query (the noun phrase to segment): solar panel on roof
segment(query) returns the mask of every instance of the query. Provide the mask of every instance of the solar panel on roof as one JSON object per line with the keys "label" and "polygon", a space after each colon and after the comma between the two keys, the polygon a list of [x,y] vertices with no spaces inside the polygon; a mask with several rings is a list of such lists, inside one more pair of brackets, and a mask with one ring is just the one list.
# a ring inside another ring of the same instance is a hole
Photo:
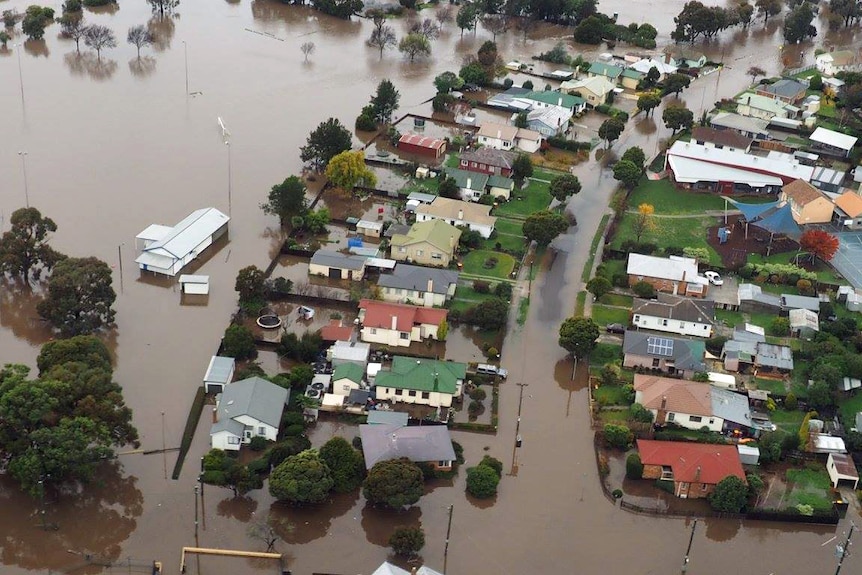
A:
{"label": "solar panel on roof", "polygon": [[672,339],[657,337],[650,337],[647,341],[647,353],[652,355],[669,356],[673,355],[673,341]]}

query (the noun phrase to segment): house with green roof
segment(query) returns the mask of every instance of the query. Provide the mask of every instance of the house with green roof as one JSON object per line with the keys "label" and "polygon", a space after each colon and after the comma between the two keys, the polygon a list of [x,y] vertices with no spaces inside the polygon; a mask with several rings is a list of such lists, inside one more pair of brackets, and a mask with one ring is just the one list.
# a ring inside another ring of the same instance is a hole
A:
{"label": "house with green roof", "polygon": [[397,261],[402,261],[435,267],[448,267],[460,239],[461,232],[458,228],[443,221],[436,219],[414,223],[405,234],[394,234],[391,239],[390,258]]}
{"label": "house with green roof", "polygon": [[623,70],[619,80],[622,87],[627,89],[636,90],[640,82],[645,76],[645,74],[637,70],[631,68],[627,68]]}
{"label": "house with green roof", "polygon": [[360,389],[365,374],[363,367],[355,363],[344,363],[335,367],[332,376],[332,392],[338,395],[349,396],[352,390]]}
{"label": "house with green roof", "polygon": [[532,109],[542,109],[554,106],[562,107],[572,112],[573,116],[585,110],[587,101],[580,97],[556,91],[549,91],[533,91],[522,97],[532,102]]}
{"label": "house with green roof", "polygon": [[461,199],[465,201],[477,201],[481,196],[485,194],[489,178],[488,174],[452,168],[446,168],[445,171],[448,177],[454,179],[458,186],[461,195]]}
{"label": "house with green roof", "polygon": [[488,193],[494,197],[499,198],[509,199],[514,188],[514,180],[500,175],[491,175],[488,180],[487,189]]}
{"label": "house with green roof", "polygon": [[433,407],[450,407],[454,398],[461,396],[466,375],[466,363],[400,356],[394,356],[390,370],[378,372],[375,379],[377,400],[427,405]]}
{"label": "house with green roof", "polygon": [[614,84],[618,83],[619,79],[623,72],[623,67],[618,66],[601,62],[593,62],[591,65],[587,73],[589,77],[594,77],[601,76],[606,78]]}

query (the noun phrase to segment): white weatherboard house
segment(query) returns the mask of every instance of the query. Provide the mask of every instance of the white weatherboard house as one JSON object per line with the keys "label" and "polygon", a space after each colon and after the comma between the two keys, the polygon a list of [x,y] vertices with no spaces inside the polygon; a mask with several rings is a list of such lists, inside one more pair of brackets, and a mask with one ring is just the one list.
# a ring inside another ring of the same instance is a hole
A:
{"label": "white weatherboard house", "polygon": [[632,308],[633,319],[631,323],[639,328],[705,338],[711,337],[714,323],[714,301],[708,300],[687,298],[664,293],[658,293],[657,300],[641,299],[635,299]]}
{"label": "white weatherboard house", "polygon": [[210,362],[203,381],[206,393],[221,393],[226,385],[230,383],[234,375],[235,369],[235,359],[230,357],[213,356]]}
{"label": "white weatherboard house", "polygon": [[188,264],[198,257],[203,251],[228,231],[229,217],[215,208],[203,208],[193,212],[173,227],[156,224],[152,224],[136,236],[136,247],[143,252],[136,260],[141,270],[174,277]]}
{"label": "white weatherboard house", "polygon": [[224,450],[238,451],[243,443],[249,443],[253,437],[260,436],[272,441],[276,441],[283,411],[289,400],[289,391],[257,376],[228,384],[217,400],[215,411],[216,419],[211,428],[211,447]]}

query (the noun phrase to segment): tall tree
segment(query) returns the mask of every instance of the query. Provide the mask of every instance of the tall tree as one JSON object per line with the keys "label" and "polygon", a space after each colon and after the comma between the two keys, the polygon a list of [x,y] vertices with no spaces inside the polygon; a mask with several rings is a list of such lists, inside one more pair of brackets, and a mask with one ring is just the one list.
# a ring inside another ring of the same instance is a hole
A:
{"label": "tall tree", "polygon": [[599,335],[599,330],[597,325],[591,318],[577,317],[569,317],[562,324],[559,331],[559,345],[568,351],[576,358],[581,359],[586,358],[595,348]]}
{"label": "tall tree", "polygon": [[448,23],[453,22],[453,7],[450,5],[443,5],[435,12],[435,18],[439,24],[441,29]]}
{"label": "tall tree", "polygon": [[513,162],[512,169],[512,176],[516,183],[520,186],[522,185],[525,179],[531,177],[533,174],[534,170],[532,162],[530,158],[527,154],[522,153],[518,154]]}
{"label": "tall tree", "polygon": [[151,7],[153,12],[158,14],[162,17],[173,12],[174,9],[179,6],[181,0],[147,0],[147,2]]}
{"label": "tall tree", "polygon": [[642,172],[646,160],[646,156],[643,150],[637,146],[632,146],[626,150],[626,151],[619,160],[626,160],[630,161],[638,167]]}
{"label": "tall tree", "polygon": [[425,544],[425,538],[424,531],[419,527],[410,527],[402,526],[395,529],[389,540],[389,544],[395,554],[407,557],[415,557]]}
{"label": "tall tree", "polygon": [[424,492],[422,471],[416,464],[406,458],[382,460],[374,465],[368,473],[363,485],[363,495],[369,503],[395,509],[399,509],[418,502]]}
{"label": "tall tree", "polygon": [[636,237],[636,242],[640,242],[641,238],[643,234],[653,230],[655,226],[654,219],[654,208],[651,204],[645,203],[641,203],[638,207],[636,217],[633,226],[633,230]]}
{"label": "tall tree", "polygon": [[764,25],[766,25],[770,16],[774,16],[780,13],[782,9],[782,4],[781,0],[756,0],[755,4],[758,14],[763,16],[764,20]]}
{"label": "tall tree", "polygon": [[756,82],[757,77],[765,76],[767,72],[758,66],[752,66],[747,70],[747,75],[752,76],[752,83]]}
{"label": "tall tree", "polygon": [[235,289],[238,293],[240,302],[264,301],[266,293],[266,276],[265,272],[256,266],[252,265],[243,268],[238,272],[235,283]]}
{"label": "tall tree", "polygon": [[37,208],[19,208],[13,212],[10,219],[11,229],[0,236],[0,274],[4,273],[19,277],[27,282],[31,279],[39,280],[43,271],[50,270],[63,256],[48,245],[51,233],[57,230],[55,222],[47,217],[43,217]]}
{"label": "tall tree", "polygon": [[481,21],[486,30],[492,33],[492,41],[496,43],[496,36],[504,34],[509,28],[510,23],[508,17],[498,14],[488,14],[482,17]]}
{"label": "tall tree", "polygon": [[429,39],[421,34],[415,33],[410,33],[401,39],[398,45],[398,49],[409,57],[411,63],[413,62],[416,56],[428,56],[431,52],[431,47]]}
{"label": "tall tree", "polygon": [[564,215],[546,210],[542,210],[534,213],[527,217],[523,225],[523,232],[525,237],[531,241],[535,241],[541,246],[547,246],[559,235],[567,230],[570,224]]}
{"label": "tall tree", "polygon": [[639,96],[637,102],[637,109],[644,112],[648,117],[652,112],[661,102],[661,96],[655,92],[645,92]]}
{"label": "tall tree", "polygon": [[859,20],[862,15],[862,7],[857,0],[830,0],[829,5],[829,11],[841,18],[845,27],[848,27],[852,23]]}
{"label": "tall tree", "polygon": [[326,499],[334,484],[329,467],[320,457],[316,450],[309,449],[287,459],[276,467],[270,476],[269,485],[270,493],[279,500],[294,504],[313,504],[320,503]]}
{"label": "tall tree", "polygon": [[734,513],[739,513],[746,504],[748,497],[748,487],[744,481],[736,476],[731,475],[726,477],[717,483],[714,490],[709,496],[709,502],[714,511]]}
{"label": "tall tree", "polygon": [[378,49],[381,60],[384,50],[395,47],[397,43],[396,35],[394,29],[386,23],[387,21],[386,16],[381,10],[373,10],[368,13],[372,20],[374,28],[367,42],[368,46]]}
{"label": "tall tree", "polygon": [[335,118],[329,118],[309,134],[306,145],[301,147],[301,160],[309,164],[315,169],[319,171],[326,166],[331,159],[336,155],[351,148],[352,142],[352,137],[349,131]]}
{"label": "tall tree", "polygon": [[39,376],[43,377],[54,368],[73,362],[81,365],[89,369],[100,369],[106,371],[111,371],[111,355],[103,341],[93,335],[82,335],[66,339],[57,339],[47,343],[42,347],[37,358],[37,366],[39,370]]}
{"label": "tall tree", "polygon": [[438,38],[440,34],[440,26],[434,23],[430,18],[423,19],[425,20],[415,22],[411,27],[409,31],[412,33],[420,34],[430,40],[434,40]]}
{"label": "tall tree", "polygon": [[689,129],[693,124],[694,119],[692,111],[683,106],[667,106],[663,112],[662,117],[666,127],[672,129],[674,134],[681,129]]}
{"label": "tall tree", "polygon": [[582,186],[578,178],[571,174],[563,174],[552,178],[550,183],[549,190],[552,196],[560,202],[564,202],[568,197],[580,193]]}
{"label": "tall tree", "polygon": [[617,140],[624,130],[625,125],[623,121],[617,117],[611,117],[604,121],[600,126],[598,132],[599,137],[606,142],[606,146],[609,148],[615,140]]}
{"label": "tall tree", "polygon": [[22,31],[29,39],[35,40],[39,40],[43,38],[45,28],[53,21],[54,11],[52,8],[42,7],[35,5],[30,5],[27,9],[21,21]]}
{"label": "tall tree", "polygon": [[673,73],[675,74],[668,74],[663,83],[663,93],[666,95],[672,93],[678,95],[683,89],[688,88],[691,82],[691,78],[684,74]]}
{"label": "tall tree", "polygon": [[803,41],[807,38],[816,36],[817,32],[816,28],[812,23],[815,13],[811,6],[806,1],[795,8],[786,16],[783,31],[785,40],[790,44],[794,44]]}
{"label": "tall tree", "polygon": [[354,187],[361,184],[366,187],[373,188],[376,184],[376,175],[365,165],[364,151],[358,150],[356,151],[345,151],[333,157],[328,164],[325,173],[330,182],[336,186],[346,191],[352,191]]}
{"label": "tall tree", "polygon": [[839,241],[837,237],[823,230],[811,229],[804,232],[800,239],[800,247],[811,255],[812,259],[818,258],[825,262],[831,261],[838,249],[839,245]]}
{"label": "tall tree", "polygon": [[394,112],[399,107],[400,94],[391,81],[385,78],[378,84],[376,93],[371,100],[371,104],[373,107],[375,121],[386,124],[390,123]]}
{"label": "tall tree", "polygon": [[462,39],[465,30],[475,30],[476,25],[479,15],[476,6],[472,3],[462,4],[456,16],[456,24],[461,31],[461,35]]}
{"label": "tall tree", "polygon": [[452,89],[458,89],[463,86],[464,81],[456,73],[449,71],[445,71],[435,77],[434,82],[435,87],[438,93],[448,94]]}
{"label": "tall tree", "polygon": [[76,51],[80,53],[80,41],[86,33],[87,27],[82,16],[78,13],[69,13],[62,15],[59,21],[61,25],[61,32],[64,37],[74,40],[76,44]]}
{"label": "tall tree", "polygon": [[112,307],[116,297],[112,284],[111,269],[106,263],[94,257],[87,258],[66,258],[55,265],[48,283],[46,298],[36,306],[39,315],[46,319],[65,336],[70,336],[92,333],[114,322],[115,312]]}
{"label": "tall tree", "polygon": [[300,47],[300,49],[303,54],[304,58],[304,62],[308,62],[308,58],[310,54],[314,52],[315,48],[314,42],[307,41],[303,43]]}
{"label": "tall tree", "polygon": [[127,36],[127,42],[135,46],[137,50],[137,56],[139,60],[141,48],[152,45],[154,39],[152,34],[146,26],[142,25],[138,25],[129,28]]}
{"label": "tall tree", "polygon": [[84,35],[84,41],[87,46],[97,51],[98,60],[100,60],[101,49],[111,48],[115,48],[117,45],[116,37],[111,29],[105,26],[99,25],[89,25]]}
{"label": "tall tree", "polygon": [[301,179],[295,176],[289,176],[280,184],[274,185],[269,192],[268,201],[260,206],[266,214],[278,216],[283,227],[294,216],[303,216],[307,210],[305,195],[306,188]]}
{"label": "tall tree", "polygon": [[336,436],[327,441],[320,449],[320,457],[329,467],[334,482],[333,488],[336,493],[345,493],[355,490],[361,485],[365,472],[365,467],[363,455],[342,437]]}
{"label": "tall tree", "polygon": [[343,19],[349,19],[354,14],[362,10],[364,6],[363,0],[311,0],[311,5],[316,9],[324,13]]}
{"label": "tall tree", "polygon": [[642,175],[642,168],[638,166],[629,160],[621,160],[613,166],[613,174],[614,178],[622,183],[627,190],[631,190],[636,186]]}

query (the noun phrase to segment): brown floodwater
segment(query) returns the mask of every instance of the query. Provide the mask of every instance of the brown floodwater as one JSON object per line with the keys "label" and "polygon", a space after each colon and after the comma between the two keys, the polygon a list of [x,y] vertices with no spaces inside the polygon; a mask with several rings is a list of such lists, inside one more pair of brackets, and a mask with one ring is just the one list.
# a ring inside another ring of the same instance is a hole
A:
{"label": "brown floodwater", "polygon": [[[234,277],[244,265],[266,266],[284,239],[276,220],[258,209],[271,186],[300,171],[299,150],[310,130],[331,115],[350,127],[381,79],[390,78],[401,92],[401,113],[429,114],[435,74],[456,68],[490,36],[483,30],[463,35],[451,24],[434,44],[432,58],[411,64],[392,51],[381,57],[363,45],[371,30],[367,22],[333,20],[313,11],[268,0],[229,2],[183,1],[175,18],[155,20],[145,2],[137,0],[84,14],[88,22],[111,26],[121,43],[98,58],[58,36],[58,24],[48,27],[44,40],[0,50],[0,226],[26,201],[21,151],[25,151],[28,201],[58,222],[53,247],[74,256],[95,255],[115,267],[117,325],[108,342],[116,354],[116,379],[122,384],[145,450],[177,447],[191,400],[235,304]],[[605,500],[598,484],[583,383],[571,382],[571,363],[555,342],[560,321],[571,313],[593,232],[615,184],[610,171],[591,161],[575,167],[585,189],[568,204],[580,224],[560,239],[533,285],[532,305],[525,325],[508,334],[502,363],[511,372],[500,398],[500,429],[496,437],[455,432],[470,466],[488,452],[510,468],[519,400],[516,382],[525,382],[516,475],[504,476],[497,499],[479,504],[465,496],[463,471],[450,483],[431,484],[419,505],[397,514],[369,508],[360,495],[338,496],[320,509],[286,509],[261,490],[239,499],[223,488],[205,487],[198,542],[204,546],[262,550],[264,545],[246,535],[249,524],[269,517],[276,522],[292,572],[368,573],[389,556],[386,541],[394,525],[421,525],[427,534],[423,560],[442,570],[448,507],[454,505],[448,568],[452,573],[597,572],[620,573],[667,573],[680,567],[688,537],[688,522],[628,515]],[[177,573],[181,546],[195,544],[193,485],[200,457],[207,449],[210,420],[204,414],[179,482],[170,480],[175,454],[125,454],[99,472],[99,481],[81,493],[50,493],[43,505],[21,494],[7,479],[0,482],[0,557],[4,575],[67,570],[82,566],[85,552],[103,562],[164,561],[166,573]],[[699,525],[689,572],[716,575],[736,570],[758,574],[822,572],[834,566],[831,528],[708,520]],[[230,236],[196,268],[212,279],[212,294],[200,305],[181,305],[180,293],[169,282],[139,281],[134,264],[134,235],[152,223],[171,224],[204,205],[216,207],[232,215]],[[745,70],[754,63],[772,73],[801,61],[797,48],[781,53],[780,18],[744,30],[730,30],[704,47],[710,56],[730,63],[722,73],[697,80],[681,97],[697,112],[749,83]],[[0,362],[34,363],[39,346],[52,336],[33,311],[38,296],[8,282],[0,285]],[[660,30],[659,45],[665,44],[682,1],[602,1],[603,12],[621,12],[620,22],[649,20]],[[540,25],[525,40],[513,32],[497,39],[503,60],[524,60],[570,37],[570,29]],[[635,118],[614,149],[637,145],[652,153],[669,132],[652,118]],[[206,558],[189,563],[189,573],[265,573],[274,566],[255,561]],[[454,359],[478,359],[478,342],[468,331],[452,330],[446,353]],[[134,48],[122,41],[128,27],[146,23],[158,38],[138,61]],[[353,437],[355,426],[323,421],[311,434],[316,446],[335,433]],[[837,44],[858,42],[851,32],[816,39]],[[862,570],[862,559],[852,554],[844,564],[848,574]],[[298,46],[309,40],[317,47],[305,63]],[[230,148],[223,145],[219,116],[230,130]],[[0,9],[25,8],[29,1],[0,2]],[[813,44],[805,43],[803,61],[813,61]],[[400,36],[409,25],[402,19],[392,23]],[[280,369],[277,357],[265,357],[267,368]],[[101,568],[92,566],[74,573],[97,573]],[[587,57],[607,49],[584,48]]]}

